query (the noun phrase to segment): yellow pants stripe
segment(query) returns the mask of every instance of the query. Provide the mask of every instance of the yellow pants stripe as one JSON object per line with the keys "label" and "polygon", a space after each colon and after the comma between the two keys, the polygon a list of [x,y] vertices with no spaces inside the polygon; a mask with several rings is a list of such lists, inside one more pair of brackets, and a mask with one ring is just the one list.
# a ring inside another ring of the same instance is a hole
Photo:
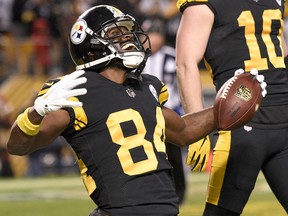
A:
{"label": "yellow pants stripe", "polygon": [[219,131],[219,136],[214,149],[212,167],[209,181],[207,197],[206,196],[206,201],[211,204],[218,205],[218,203],[224,179],[225,172],[230,150],[231,140],[231,132],[229,131]]}

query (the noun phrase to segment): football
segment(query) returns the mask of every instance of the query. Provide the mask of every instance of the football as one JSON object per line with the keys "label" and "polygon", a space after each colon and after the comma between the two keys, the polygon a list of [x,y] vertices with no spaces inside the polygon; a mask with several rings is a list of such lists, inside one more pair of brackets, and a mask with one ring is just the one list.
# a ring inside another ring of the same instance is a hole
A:
{"label": "football", "polygon": [[231,78],[226,82],[224,84],[217,93],[214,105],[214,114],[217,125],[217,130],[229,130],[237,128],[242,126],[251,120],[258,109],[260,104],[262,100],[262,90],[260,84],[254,75],[247,73],[242,74],[238,75]]}

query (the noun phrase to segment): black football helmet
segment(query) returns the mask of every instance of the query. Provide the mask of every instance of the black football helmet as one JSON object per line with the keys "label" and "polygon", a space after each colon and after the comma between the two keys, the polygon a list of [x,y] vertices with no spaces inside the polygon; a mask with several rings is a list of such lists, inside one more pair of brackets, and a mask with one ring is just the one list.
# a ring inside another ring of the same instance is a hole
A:
{"label": "black football helmet", "polygon": [[[74,24],[70,32],[69,39],[69,51],[73,60],[76,65],[76,69],[79,70],[88,68],[94,70],[100,69],[108,65],[111,61],[111,60],[116,58],[122,60],[124,66],[132,70],[139,67],[144,61],[144,65],[150,53],[151,48],[150,41],[147,35],[141,28],[132,16],[125,14],[116,8],[108,5],[99,5],[91,8],[84,12],[77,20]],[[121,33],[110,37],[106,33],[111,27],[117,27]],[[132,39],[121,46],[117,40],[120,37],[128,37]],[[122,32],[120,27],[124,27],[129,31]],[[146,49],[143,47],[149,47]]]}

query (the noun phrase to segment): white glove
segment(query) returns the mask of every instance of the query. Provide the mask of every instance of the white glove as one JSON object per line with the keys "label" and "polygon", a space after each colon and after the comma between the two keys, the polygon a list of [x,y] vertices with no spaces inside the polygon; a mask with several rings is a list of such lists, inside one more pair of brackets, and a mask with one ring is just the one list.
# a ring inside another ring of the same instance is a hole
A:
{"label": "white glove", "polygon": [[87,79],[84,77],[80,77],[81,75],[85,73],[85,71],[81,70],[79,70],[65,76],[58,82],[54,85],[52,85],[50,89],[45,94],[40,97],[37,98],[34,103],[34,107],[38,114],[42,116],[43,116],[50,112],[59,110],[60,109],[64,107],[78,107],[82,106],[82,102],[76,101],[71,101],[67,99],[74,96],[83,95],[87,93],[87,89],[86,88],[74,89],[75,87],[79,85],[87,82]]}
{"label": "white glove", "polygon": [[[258,70],[254,68],[252,70],[251,68],[250,74],[256,76],[257,81],[259,82],[262,90],[262,97],[265,97],[267,93],[266,86],[267,88],[267,84],[264,80],[264,76],[263,75],[259,75],[258,72]],[[242,69],[239,69],[235,71],[234,74],[236,76],[240,75],[241,74],[245,73],[246,72]]]}

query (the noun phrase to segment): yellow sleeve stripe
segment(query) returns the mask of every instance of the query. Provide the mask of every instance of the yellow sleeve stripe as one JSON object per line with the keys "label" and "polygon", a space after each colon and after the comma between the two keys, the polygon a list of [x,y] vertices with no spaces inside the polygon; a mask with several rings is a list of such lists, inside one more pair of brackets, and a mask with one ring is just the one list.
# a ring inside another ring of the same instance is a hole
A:
{"label": "yellow sleeve stripe", "polygon": [[38,96],[42,96],[43,95],[55,84],[63,78],[61,77],[58,78],[53,80],[49,80],[51,81],[45,83],[41,90],[38,92]]}
{"label": "yellow sleeve stripe", "polygon": [[162,88],[159,95],[159,102],[161,106],[164,105],[164,104],[168,99],[169,94],[167,88],[167,86],[166,85],[162,83]]}
{"label": "yellow sleeve stripe", "polygon": [[[74,128],[76,131],[80,130],[85,127],[86,127],[87,123],[88,123],[88,119],[84,110],[83,107],[73,107],[73,110],[75,114],[74,127]],[[74,97],[69,98],[70,101],[79,101],[78,98]]]}
{"label": "yellow sleeve stripe", "polygon": [[50,88],[48,88],[46,89],[44,89],[38,92],[38,96],[41,96],[45,94],[45,92],[46,94],[49,89]]}
{"label": "yellow sleeve stripe", "polygon": [[188,3],[195,2],[208,2],[208,0],[178,0],[177,3],[177,7],[180,12]]}

